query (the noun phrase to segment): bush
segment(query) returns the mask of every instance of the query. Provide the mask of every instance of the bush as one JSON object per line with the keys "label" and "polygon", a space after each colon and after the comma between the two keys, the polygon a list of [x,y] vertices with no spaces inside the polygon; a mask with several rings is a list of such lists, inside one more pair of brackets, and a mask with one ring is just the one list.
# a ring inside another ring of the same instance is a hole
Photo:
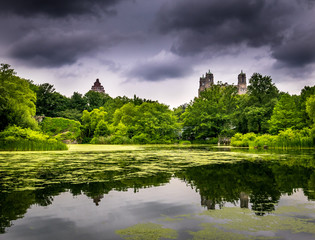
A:
{"label": "bush", "polygon": [[105,121],[104,120],[100,120],[102,121],[98,121],[100,122],[98,123],[94,132],[94,136],[108,136],[110,134],[110,130],[109,130],[107,125]]}
{"label": "bush", "polygon": [[272,135],[266,134],[257,136],[253,133],[242,134],[238,133],[234,135],[231,140],[231,146],[242,147],[259,148],[263,147],[278,148],[284,148],[282,149],[291,148],[305,148],[314,147],[314,137],[311,129],[305,128],[301,130],[293,130],[291,128],[281,131],[280,131],[278,135]]}
{"label": "bush", "polygon": [[54,136],[57,139],[61,141],[67,141],[67,140],[72,142],[76,141],[80,141],[81,132],[80,127],[81,129],[81,125],[80,122],[73,120],[57,117],[59,118],[56,118],[46,117],[41,123],[40,125],[43,131],[50,136]]}
{"label": "bush", "polygon": [[268,146],[266,147],[271,147],[275,145],[276,136],[273,136],[268,134],[264,134],[264,135],[259,136],[258,135],[254,141],[249,143],[249,147],[253,148],[254,147],[262,148],[263,147]]}
{"label": "bush", "polygon": [[257,137],[255,133],[249,133],[245,134],[237,133],[231,139],[231,145],[237,147],[249,147],[250,143],[255,141],[256,137]]}
{"label": "bush", "polygon": [[57,140],[49,138],[49,136],[36,131],[34,131],[28,128],[24,129],[20,127],[15,126],[11,126],[4,131],[0,133],[0,150],[19,151],[36,151],[59,150],[67,150],[67,145]]}
{"label": "bush", "polygon": [[90,142],[92,144],[131,144],[133,143],[132,140],[125,136],[118,136],[112,135],[110,136],[105,137],[103,136],[97,136],[93,138],[92,139]]}
{"label": "bush", "polygon": [[132,137],[132,141],[135,143],[142,144],[146,144],[150,143],[150,137],[146,134],[144,133],[142,133],[138,135]]}

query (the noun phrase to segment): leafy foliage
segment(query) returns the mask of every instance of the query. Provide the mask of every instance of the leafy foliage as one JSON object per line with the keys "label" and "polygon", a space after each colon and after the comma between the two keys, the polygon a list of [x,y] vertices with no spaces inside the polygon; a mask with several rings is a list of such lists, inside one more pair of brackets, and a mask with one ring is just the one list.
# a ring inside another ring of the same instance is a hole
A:
{"label": "leafy foliage", "polygon": [[288,128],[294,128],[298,129],[302,127],[300,127],[301,121],[300,113],[298,110],[294,100],[293,97],[288,94],[283,94],[280,99],[275,106],[273,110],[273,113],[269,122],[270,126],[269,132],[273,134],[277,134],[280,130],[284,130]]}
{"label": "leafy foliage", "polygon": [[[109,99],[111,99],[109,95],[107,94],[96,92],[91,90],[87,92],[84,97],[84,101],[86,101],[87,105],[88,106],[84,109],[91,111],[96,108],[102,107]],[[77,104],[76,106],[78,106]]]}
{"label": "leafy foliage", "polygon": [[248,105],[245,109],[245,115],[247,119],[248,127],[249,132],[263,133],[267,132],[269,127],[268,122],[272,114],[273,109],[277,101],[278,95],[279,97],[279,92],[275,85],[273,84],[270,76],[263,76],[258,73],[254,73],[249,81],[248,92]]}
{"label": "leafy foliage", "polygon": [[72,120],[63,118],[54,118],[46,117],[40,124],[41,128],[44,132],[50,136],[53,136],[57,139],[63,141],[67,140],[72,141],[76,141],[80,140],[81,134],[81,123],[77,121]]}
{"label": "leafy foliage", "polygon": [[64,111],[68,108],[69,103],[69,99],[66,97],[55,91],[55,89],[53,85],[46,83],[45,83],[34,87],[37,95],[36,110],[36,114],[38,115],[42,115],[52,117],[57,117],[59,112]]}
{"label": "leafy foliage", "polygon": [[183,114],[184,137],[188,139],[200,139],[204,140],[210,137],[216,137],[222,133],[229,135],[232,125],[232,114],[236,107],[237,95],[237,88],[234,86],[228,86],[218,83],[205,91],[200,93],[200,97],[194,99],[194,101],[189,104],[186,110]]}
{"label": "leafy foliage", "polygon": [[306,104],[306,111],[308,114],[310,118],[313,122],[315,125],[315,94],[311,96],[307,99]]}
{"label": "leafy foliage", "polygon": [[52,150],[67,150],[67,146],[63,143],[55,139],[49,138],[49,136],[41,133],[37,131],[32,130],[28,128],[23,128],[15,126],[11,126],[4,131],[0,132],[0,150],[23,151],[28,150],[32,151],[37,150],[43,151]]}
{"label": "leafy foliage", "polygon": [[144,144],[149,143],[169,143],[176,139],[178,132],[178,126],[176,117],[171,110],[169,110],[168,106],[154,102],[144,102],[140,105],[137,106],[130,102],[115,111],[111,120],[107,121],[107,113],[103,107],[94,110],[90,112],[86,111],[83,112],[82,120],[85,136],[90,137],[94,137],[92,140],[93,143],[113,143],[117,144],[124,143],[140,143]]}
{"label": "leafy foliage", "polygon": [[[16,76],[14,71],[8,64],[1,64],[0,75],[0,131],[11,125],[15,125],[27,128],[38,129],[37,123],[33,118],[35,114],[51,117],[62,117],[53,123],[50,118],[46,120],[50,125],[45,131],[61,140],[80,140],[84,143],[106,143],[110,144],[135,143],[169,143],[187,140],[194,143],[215,143],[220,139],[227,139],[234,135],[234,145],[247,146],[251,141],[246,138],[253,133],[258,134],[259,138],[263,133],[278,134],[289,129],[301,131],[305,128],[311,128],[311,137],[315,139],[314,103],[315,87],[306,86],[298,96],[280,93],[272,81],[271,77],[255,73],[250,78],[247,94],[239,95],[236,87],[219,82],[200,93],[200,97],[196,98],[188,104],[184,104],[171,111],[168,106],[151,100],[142,99],[136,96],[129,98],[125,96],[112,98],[107,94],[91,91],[83,95],[75,91],[69,99],[54,90],[54,86],[48,83],[34,85],[32,81],[22,79]],[[263,135],[257,143],[259,146],[269,140],[274,141],[270,135]],[[69,130],[65,125],[69,126],[76,122],[74,130]],[[80,136],[80,129],[79,120],[82,124]],[[243,134],[247,140],[242,139]],[[36,120],[41,118],[37,115]],[[236,136],[235,133],[242,133]]]}
{"label": "leafy foliage", "polygon": [[253,133],[242,134],[238,133],[234,135],[231,139],[231,145],[238,147],[264,148],[268,147],[273,148],[284,148],[282,149],[291,148],[309,148],[314,146],[314,143],[311,129],[307,128],[300,130],[293,130],[289,128],[285,130],[281,130],[278,135],[268,135],[270,134],[257,135]]}
{"label": "leafy foliage", "polygon": [[36,99],[36,94],[30,89],[29,82],[16,76],[14,70],[10,69],[10,65],[6,64],[1,64],[0,73],[0,131],[11,125],[16,125],[24,127],[29,127],[33,129],[37,129],[37,123],[33,117],[35,114],[36,109],[35,105]]}

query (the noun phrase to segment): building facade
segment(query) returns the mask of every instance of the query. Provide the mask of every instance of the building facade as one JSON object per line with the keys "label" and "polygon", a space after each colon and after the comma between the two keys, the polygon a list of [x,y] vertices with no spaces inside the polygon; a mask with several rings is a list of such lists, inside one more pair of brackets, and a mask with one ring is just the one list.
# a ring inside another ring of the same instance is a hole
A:
{"label": "building facade", "polygon": [[[198,97],[199,97],[201,92],[204,91],[214,85],[214,76],[209,70],[206,74],[201,77],[200,77],[198,93]],[[238,76],[238,81],[236,86],[238,90],[238,94],[245,94],[247,91],[246,74],[241,71],[241,72]],[[223,85],[228,85],[227,83]]]}
{"label": "building facade", "polygon": [[104,87],[103,87],[99,81],[99,79],[95,79],[97,80],[95,81],[93,86],[92,86],[91,90],[96,92],[105,93]]}
{"label": "building facade", "polygon": [[245,94],[247,91],[246,75],[245,72],[244,74],[242,70],[241,72],[238,76],[238,82],[237,86],[238,90],[238,94]]}

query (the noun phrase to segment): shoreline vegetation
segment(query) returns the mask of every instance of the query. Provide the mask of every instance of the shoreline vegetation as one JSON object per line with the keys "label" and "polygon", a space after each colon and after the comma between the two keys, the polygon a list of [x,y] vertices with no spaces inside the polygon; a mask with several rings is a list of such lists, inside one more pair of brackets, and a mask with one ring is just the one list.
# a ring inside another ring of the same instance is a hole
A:
{"label": "shoreline vegetation", "polygon": [[215,144],[230,145],[234,147],[263,148],[278,148],[282,149],[293,148],[313,148],[315,144],[315,86],[305,86],[302,90],[300,95],[292,95],[279,91],[273,83],[270,76],[263,76],[258,73],[254,73],[249,80],[248,90],[246,94],[239,95],[236,86],[223,84],[219,82],[201,92],[199,97],[174,109],[170,109],[167,105],[154,101],[140,98],[135,95],[132,99],[125,96],[113,98],[107,94],[90,90],[84,95],[76,92],[69,98],[55,91],[54,86],[48,83],[36,85],[31,81],[18,77],[9,64],[1,64],[0,71],[0,150],[21,151],[28,151],[68,150],[67,144],[111,144],[115,145],[124,144],[128,145],[137,144],[176,144],[180,145],[201,144]]}
{"label": "shoreline vegetation", "polygon": [[0,132],[0,151],[41,151],[64,150],[69,150],[66,144],[53,138],[51,138],[47,135],[37,131],[27,128],[23,128],[15,126],[11,126],[4,131]]}
{"label": "shoreline vegetation", "polygon": [[313,148],[314,146],[311,130],[306,128],[307,129],[297,130],[288,129],[284,131],[280,131],[279,135],[262,134],[264,135],[257,135],[254,133],[241,134],[239,133],[235,134],[231,139],[231,146],[236,147],[260,148],[274,148],[285,149],[294,148],[298,149],[307,148]]}

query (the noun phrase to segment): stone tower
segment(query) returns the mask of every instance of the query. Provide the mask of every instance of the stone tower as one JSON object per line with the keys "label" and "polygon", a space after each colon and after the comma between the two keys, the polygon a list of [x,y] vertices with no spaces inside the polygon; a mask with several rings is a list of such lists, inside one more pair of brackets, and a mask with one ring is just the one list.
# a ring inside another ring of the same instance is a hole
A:
{"label": "stone tower", "polygon": [[207,72],[205,76],[200,77],[200,85],[198,91],[198,97],[200,96],[200,92],[204,91],[206,89],[211,87],[214,83],[214,78],[213,74],[212,74],[209,69],[208,74]]}
{"label": "stone tower", "polygon": [[238,90],[238,94],[245,94],[247,91],[246,76],[246,74],[241,71],[241,72],[238,76],[238,85],[237,83]]}
{"label": "stone tower", "polygon": [[95,81],[93,86],[92,86],[91,90],[96,92],[105,93],[104,87],[103,87],[99,81],[99,79],[95,79],[97,80]]}

